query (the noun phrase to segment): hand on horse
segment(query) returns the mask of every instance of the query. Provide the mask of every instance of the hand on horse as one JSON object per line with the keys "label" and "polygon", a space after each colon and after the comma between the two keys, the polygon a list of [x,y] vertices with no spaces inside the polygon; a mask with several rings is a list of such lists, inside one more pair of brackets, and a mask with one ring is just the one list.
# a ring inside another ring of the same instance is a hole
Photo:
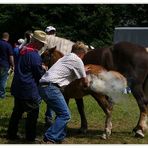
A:
{"label": "hand on horse", "polygon": [[89,73],[91,70],[91,69],[89,65],[87,66],[85,66],[85,71],[88,75]]}
{"label": "hand on horse", "polygon": [[44,64],[42,64],[42,68],[46,71],[48,70],[48,66],[47,66]]}

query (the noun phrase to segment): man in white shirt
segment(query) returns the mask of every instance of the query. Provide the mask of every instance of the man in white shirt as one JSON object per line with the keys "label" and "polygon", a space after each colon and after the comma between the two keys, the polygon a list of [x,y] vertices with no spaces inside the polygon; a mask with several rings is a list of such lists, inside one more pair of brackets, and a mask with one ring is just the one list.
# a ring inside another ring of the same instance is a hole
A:
{"label": "man in white shirt", "polygon": [[55,121],[48,129],[45,133],[44,135],[44,139],[43,139],[45,143],[57,143],[61,141],[65,138],[66,134],[66,133],[65,129],[67,124],[70,119],[70,112],[60,88],[65,86],[67,85],[76,79],[78,79],[82,78],[84,81],[83,80],[84,85],[88,86],[88,81],[87,81],[85,69],[82,60],[87,50],[85,45],[81,42],[76,42],[72,47],[72,52],[58,60],[48,71],[44,74],[40,80],[40,84],[39,91],[41,96],[52,110],[56,113],[56,117]]}

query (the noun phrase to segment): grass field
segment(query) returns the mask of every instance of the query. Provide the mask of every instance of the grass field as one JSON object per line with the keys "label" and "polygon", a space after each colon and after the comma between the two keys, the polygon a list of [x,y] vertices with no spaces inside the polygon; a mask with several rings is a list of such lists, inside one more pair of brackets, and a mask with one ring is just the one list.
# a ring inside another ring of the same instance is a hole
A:
{"label": "grass field", "polygon": [[[88,133],[84,135],[82,134],[78,134],[78,129],[80,126],[80,120],[79,116],[74,99],[70,99],[70,108],[72,117],[69,123],[68,124],[68,131],[66,139],[65,144],[147,144],[148,142],[148,133],[145,134],[145,138],[141,139],[139,139],[135,138],[132,132],[132,130],[136,124],[138,120],[139,114],[139,110],[134,98],[130,95],[124,100],[123,100],[114,106],[112,124],[113,122],[113,127],[112,134],[110,138],[106,140],[100,139],[100,134],[103,132],[104,128],[104,124],[105,116],[103,112],[92,97],[87,95],[84,99],[85,105],[85,111],[87,116],[88,124],[88,129],[89,127]],[[7,90],[7,95],[6,99],[0,100],[0,144],[29,144],[23,139],[22,139],[18,141],[8,141],[5,137],[6,132],[8,125],[13,106],[13,98],[10,94],[9,89],[10,89],[11,77],[8,81]],[[44,121],[44,115],[46,107],[45,103],[43,101],[41,104],[39,117],[37,127],[37,138],[42,139],[44,133],[46,129],[45,130]],[[24,136],[24,119],[22,119],[20,123],[19,129],[19,133]]]}

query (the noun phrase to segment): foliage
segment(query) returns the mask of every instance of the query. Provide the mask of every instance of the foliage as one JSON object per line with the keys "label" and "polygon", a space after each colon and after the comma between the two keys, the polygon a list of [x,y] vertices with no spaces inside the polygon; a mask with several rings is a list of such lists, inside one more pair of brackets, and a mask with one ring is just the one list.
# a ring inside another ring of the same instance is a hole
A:
{"label": "foliage", "polygon": [[74,41],[80,40],[85,42],[85,43],[93,45],[95,47],[99,47],[106,46],[112,44],[114,28],[118,26],[148,26],[147,14],[148,16],[147,10],[148,11],[146,4],[139,5],[137,4],[79,4],[0,4],[0,33],[7,31],[11,34],[11,43],[15,42],[19,38],[23,38],[25,30],[33,30],[38,29],[45,30],[46,26],[52,25],[57,28],[57,35]]}

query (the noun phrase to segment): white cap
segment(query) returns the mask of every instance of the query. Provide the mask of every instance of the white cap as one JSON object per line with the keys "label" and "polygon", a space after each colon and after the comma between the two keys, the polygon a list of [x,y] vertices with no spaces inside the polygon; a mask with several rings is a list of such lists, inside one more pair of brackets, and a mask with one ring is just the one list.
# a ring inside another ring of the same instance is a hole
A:
{"label": "white cap", "polygon": [[18,43],[20,44],[24,43],[24,39],[20,39],[22,38],[18,39]]}
{"label": "white cap", "polygon": [[49,32],[53,30],[54,31],[56,31],[56,28],[52,26],[48,26],[45,30],[45,32]]}

